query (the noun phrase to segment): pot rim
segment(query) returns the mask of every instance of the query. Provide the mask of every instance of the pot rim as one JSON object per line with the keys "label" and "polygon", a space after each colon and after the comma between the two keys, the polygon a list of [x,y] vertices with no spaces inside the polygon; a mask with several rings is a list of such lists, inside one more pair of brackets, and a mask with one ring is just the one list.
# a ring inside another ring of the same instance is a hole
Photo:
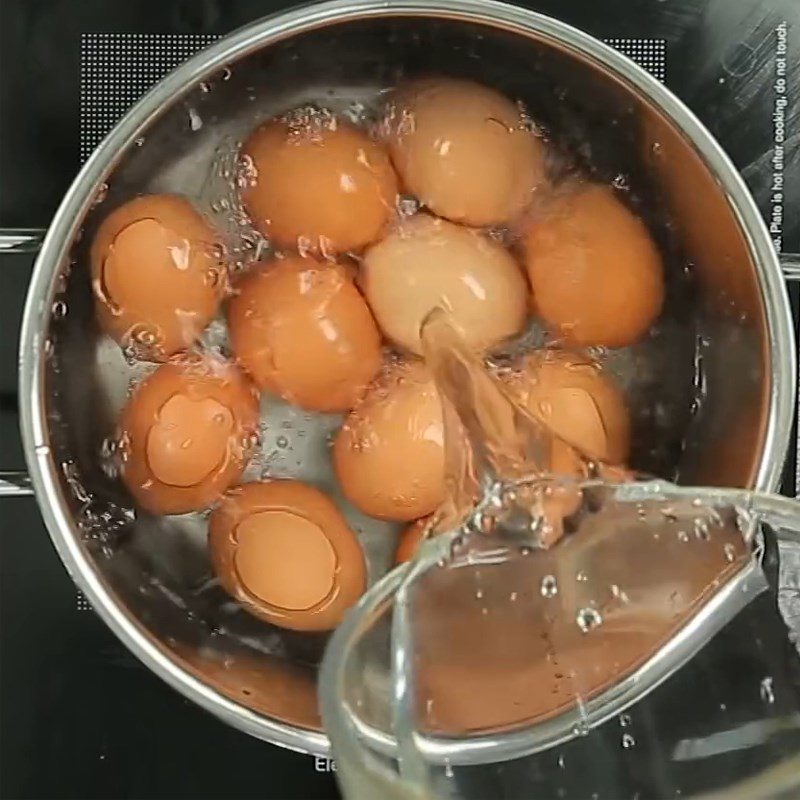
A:
{"label": "pot rim", "polygon": [[19,356],[20,426],[27,464],[40,509],[54,545],[71,577],[116,636],[149,668],[179,692],[234,727],[266,741],[308,754],[329,755],[330,743],[325,734],[264,717],[228,699],[178,665],[147,631],[119,605],[112,591],[104,583],[81,544],[81,536],[61,494],[58,470],[50,452],[44,393],[44,334],[49,323],[58,268],[64,261],[79,226],[102,184],[114,169],[120,157],[160,113],[161,109],[189,92],[198,83],[266,45],[324,26],[371,18],[415,16],[494,25],[514,33],[531,34],[594,61],[646,97],[688,139],[727,194],[757,266],[768,331],[771,373],[768,424],[755,489],[774,489],[782,469],[793,420],[796,365],[792,319],[779,262],[763,220],[745,184],[725,152],[683,102],[631,60],[586,33],[542,14],[491,0],[332,0],[267,17],[229,34],[179,66],[138,101],[115,126],[82,167],[55,214],[34,267],[23,315]]}

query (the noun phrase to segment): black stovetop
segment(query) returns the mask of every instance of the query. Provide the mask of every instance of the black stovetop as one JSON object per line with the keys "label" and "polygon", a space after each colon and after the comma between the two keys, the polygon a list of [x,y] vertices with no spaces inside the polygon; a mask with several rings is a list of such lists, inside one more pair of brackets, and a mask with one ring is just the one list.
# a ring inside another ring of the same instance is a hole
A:
{"label": "black stovetop", "polygon": [[[250,798],[326,798],[339,796],[328,763],[261,743],[227,727],[188,702],[141,666],[82,602],[53,550],[33,499],[3,500],[0,509],[0,798]],[[80,164],[80,36],[89,33],[155,33],[222,34],[253,19],[298,4],[269,0],[0,0],[0,228],[45,226]],[[565,20],[601,38],[665,39],[667,51],[666,83],[696,111],[741,168],[765,214],[769,211],[769,168],[772,140],[771,74],[755,75],[763,47],[781,20],[800,25],[800,3],[793,0],[531,0],[524,5]],[[17,428],[16,365],[17,332],[32,257],[0,255],[0,470],[24,467]],[[786,163],[787,209],[800,210],[800,147]],[[786,213],[784,250],[800,251],[800,213]],[[722,691],[736,691],[736,661],[727,665]],[[789,64],[800,63],[800,37],[790,38]],[[795,494],[793,466],[788,466],[783,490]],[[786,113],[790,124],[800,117],[799,97]],[[800,95],[800,82],[790,81],[789,91]],[[797,311],[798,287],[792,287],[792,300]],[[662,708],[669,713],[668,685]]]}

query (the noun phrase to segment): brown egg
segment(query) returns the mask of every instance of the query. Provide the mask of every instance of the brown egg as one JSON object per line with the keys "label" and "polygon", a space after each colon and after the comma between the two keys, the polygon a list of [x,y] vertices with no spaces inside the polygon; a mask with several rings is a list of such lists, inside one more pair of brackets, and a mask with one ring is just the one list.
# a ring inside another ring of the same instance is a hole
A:
{"label": "brown egg", "polygon": [[363,593],[366,583],[364,557],[357,539],[332,501],[317,488],[292,480],[276,480],[245,484],[229,491],[210,517],[209,548],[213,566],[223,588],[254,616],[284,628],[305,631],[329,630],[337,625],[345,612]]}
{"label": "brown egg", "polygon": [[397,229],[367,251],[362,266],[363,289],[380,328],[395,343],[417,354],[421,353],[420,328],[432,310],[438,307],[446,308],[460,329],[469,348],[480,351],[493,346],[520,330],[526,318],[528,286],[516,262],[504,248],[477,232],[422,214],[404,220]]}
{"label": "brown egg", "polygon": [[407,527],[400,534],[395,552],[394,564],[399,564],[404,563],[412,559],[423,542],[429,537],[432,521],[430,517],[425,517],[418,520]]}
{"label": "brown egg", "polygon": [[352,408],[380,367],[381,359],[380,335],[368,307],[344,267],[296,257],[274,260],[258,266],[237,286],[238,292],[228,305],[228,324],[231,344],[239,362],[249,373],[260,388],[270,390],[288,401],[307,409],[325,412],[345,411]]}
{"label": "brown egg", "polygon": [[381,128],[405,188],[438,215],[473,226],[487,226],[508,222],[520,214],[530,201],[533,190],[544,180],[544,148],[541,140],[534,136],[520,108],[501,94],[477,83],[454,79],[428,79],[412,82],[393,94],[389,102]]}
{"label": "brown egg", "polygon": [[204,508],[213,502],[234,482],[239,479],[251,455],[259,419],[258,399],[255,390],[236,367],[218,358],[193,356],[176,356],[141,383],[122,411],[118,425],[118,434],[123,460],[121,475],[126,486],[141,507],[154,513],[176,514]]}
{"label": "brown egg", "polygon": [[92,284],[98,318],[102,328],[124,347],[132,346],[139,357],[161,361],[194,342],[216,313],[225,284],[227,268],[221,259],[223,250],[218,236],[186,199],[175,195],[149,195],[136,198],[114,210],[100,225],[90,250]]}
{"label": "brown egg", "polygon": [[609,376],[604,373],[596,363],[577,355],[552,351],[528,356],[519,369],[502,376],[504,383],[510,391],[512,397],[560,438],[553,447],[551,468],[555,473],[574,474],[574,464],[581,462],[570,451],[574,448],[589,459],[616,464],[624,463],[629,453],[630,441],[630,420],[622,393]]}
{"label": "brown egg", "polygon": [[445,460],[442,404],[431,376],[420,362],[406,362],[389,367],[370,388],[361,403],[348,415],[333,443],[333,465],[342,490],[349,501],[366,514],[382,519],[410,521],[433,512],[445,499]]}
{"label": "brown egg", "polygon": [[329,112],[312,108],[301,108],[263,124],[252,133],[242,148],[243,159],[251,168],[252,180],[242,195],[245,208],[255,226],[278,247],[328,255],[359,250],[379,237],[395,209],[397,189],[395,174],[384,148],[355,127],[337,118]]}
{"label": "brown egg", "polygon": [[620,202],[609,188],[583,184],[558,196],[529,222],[522,237],[524,260],[531,283],[533,308],[548,326],[568,343],[581,346],[597,345],[620,347],[632,344],[644,336],[660,311],[664,296],[663,273],[661,258],[644,224]]}

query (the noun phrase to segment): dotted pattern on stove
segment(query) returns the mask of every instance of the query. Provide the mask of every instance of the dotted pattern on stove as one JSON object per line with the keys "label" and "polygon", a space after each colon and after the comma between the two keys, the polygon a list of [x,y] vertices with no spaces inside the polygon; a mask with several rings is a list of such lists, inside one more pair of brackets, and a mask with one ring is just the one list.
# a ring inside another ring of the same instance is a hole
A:
{"label": "dotted pattern on stove", "polygon": [[[155,34],[90,33],[82,35],[80,53],[80,161],[85,161],[117,122],[132,105],[156,83],[185,60],[221,37],[211,34]],[[665,80],[666,56],[666,41],[659,39],[614,38],[606,40],[608,44],[631,59],[661,82]],[[76,602],[77,611],[93,610],[87,598],[78,591]]]}
{"label": "dotted pattern on stove", "polygon": [[[80,152],[81,162],[86,160],[128,108],[168,73],[188,58],[221,37],[211,34],[153,34],[89,33],[82,35],[80,51]],[[631,59],[661,82],[665,79],[666,57],[666,41],[661,39],[616,38],[605,40],[608,44]]]}

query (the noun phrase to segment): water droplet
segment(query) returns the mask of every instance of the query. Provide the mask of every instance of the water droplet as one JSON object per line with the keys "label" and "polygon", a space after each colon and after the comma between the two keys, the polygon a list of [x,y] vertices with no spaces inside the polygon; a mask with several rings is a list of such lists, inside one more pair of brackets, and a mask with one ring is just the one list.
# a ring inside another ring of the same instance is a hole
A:
{"label": "water droplet", "polygon": [[623,749],[630,749],[634,747],[636,743],[635,739],[630,733],[625,733],[622,737],[621,742]]}
{"label": "water droplet", "polygon": [[276,445],[280,448],[285,448],[289,446],[289,441],[287,437],[283,436],[279,436],[276,440]]}
{"label": "water droplet", "polygon": [[726,543],[724,547],[724,552],[726,560],[731,563],[735,560],[736,556],[736,549],[732,543]]}
{"label": "water droplet", "polygon": [[61,319],[67,315],[68,308],[66,303],[62,300],[58,300],[53,303],[52,310],[53,317],[56,319]]}
{"label": "water droplet", "polygon": [[654,156],[658,156],[662,154],[663,150],[663,145],[659,142],[654,142],[652,145],[651,150]]}
{"label": "water droplet", "polygon": [[593,629],[599,627],[602,623],[602,617],[596,609],[590,607],[586,607],[579,610],[576,616],[576,622],[582,633],[587,633]]}
{"label": "water droplet", "polygon": [[43,349],[44,355],[46,359],[50,359],[54,352],[54,345],[52,340],[48,338],[44,341]]}
{"label": "water droplet", "polygon": [[211,86],[209,82],[205,81],[204,81],[199,84],[200,91],[204,93],[208,93],[210,92],[212,87]]}
{"label": "water droplet", "polygon": [[588,577],[585,572],[581,571],[577,573],[576,577],[576,581],[581,582],[586,582],[588,581]]}
{"label": "water droplet", "polygon": [[565,759],[563,754],[560,754],[557,761],[559,768],[564,769],[565,767]]}
{"label": "water droplet", "polygon": [[232,75],[232,71],[229,66],[228,68],[227,66],[223,68],[221,75],[223,81],[226,81],[230,79]]}
{"label": "water droplet", "polygon": [[37,456],[49,456],[50,452],[49,445],[42,444],[35,446],[34,450]]}
{"label": "water droplet", "polygon": [[445,777],[450,778],[454,778],[454,771],[452,765],[449,760],[445,760],[444,765],[444,771]]}
{"label": "water droplet", "polygon": [[763,678],[760,684],[760,696],[762,701],[769,704],[775,704],[775,696],[773,686],[773,677],[768,676]]}
{"label": "water droplet", "polygon": [[629,726],[631,724],[632,720],[631,716],[626,713],[622,713],[619,718],[620,726],[624,728]]}
{"label": "water droplet", "polygon": [[137,137],[139,138],[135,139],[134,143],[136,147],[142,147],[145,143],[145,137]]}
{"label": "water droplet", "polygon": [[552,575],[547,575],[542,578],[540,589],[541,595],[546,598],[554,598],[558,593],[558,587],[556,578]]}

